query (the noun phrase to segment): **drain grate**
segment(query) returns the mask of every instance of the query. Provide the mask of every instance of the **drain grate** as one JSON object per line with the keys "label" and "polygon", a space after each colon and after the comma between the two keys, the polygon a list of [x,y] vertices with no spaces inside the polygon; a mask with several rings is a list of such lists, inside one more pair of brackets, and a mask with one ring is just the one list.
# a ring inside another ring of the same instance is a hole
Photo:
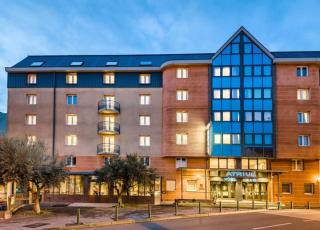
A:
{"label": "drain grate", "polygon": [[41,227],[47,225],[49,225],[49,223],[33,223],[35,224],[31,224],[23,226],[23,227],[30,228],[36,228]]}

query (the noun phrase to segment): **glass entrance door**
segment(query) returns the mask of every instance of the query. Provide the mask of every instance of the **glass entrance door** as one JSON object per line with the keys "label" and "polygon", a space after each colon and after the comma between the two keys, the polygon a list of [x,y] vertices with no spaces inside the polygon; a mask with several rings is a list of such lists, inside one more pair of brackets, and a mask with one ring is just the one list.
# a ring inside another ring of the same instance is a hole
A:
{"label": "glass entrance door", "polygon": [[212,181],[211,180],[210,185],[211,193],[210,191],[211,196],[211,199],[222,198],[235,198],[235,182],[216,182]]}
{"label": "glass entrance door", "polygon": [[266,200],[267,198],[267,183],[243,183],[243,199],[252,200],[252,199],[259,200]]}

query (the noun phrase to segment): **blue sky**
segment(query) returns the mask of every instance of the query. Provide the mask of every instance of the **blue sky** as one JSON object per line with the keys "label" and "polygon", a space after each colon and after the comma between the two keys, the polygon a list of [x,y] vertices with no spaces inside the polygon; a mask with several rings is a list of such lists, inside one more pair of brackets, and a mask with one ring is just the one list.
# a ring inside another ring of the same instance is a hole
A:
{"label": "blue sky", "polygon": [[0,0],[1,5],[0,12],[0,111],[6,112],[7,93],[6,86],[6,74],[3,67],[11,66],[26,56],[34,54],[116,54],[139,53],[177,53],[200,52],[214,52],[243,24],[257,39],[271,51],[304,50],[320,50],[320,0],[286,0],[268,1],[258,0],[254,1],[242,0],[196,0],[192,1],[184,0],[121,0],[86,0],[77,1],[67,0]]}

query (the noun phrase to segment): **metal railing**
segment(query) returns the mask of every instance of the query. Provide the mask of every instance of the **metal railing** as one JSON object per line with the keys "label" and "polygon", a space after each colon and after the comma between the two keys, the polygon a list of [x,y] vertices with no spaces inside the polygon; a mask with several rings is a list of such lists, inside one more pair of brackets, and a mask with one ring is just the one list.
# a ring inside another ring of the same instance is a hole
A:
{"label": "metal railing", "polygon": [[118,102],[111,100],[105,99],[101,99],[98,103],[98,110],[99,112],[103,112],[106,111],[104,112],[120,113],[120,104]]}
{"label": "metal railing", "polygon": [[98,123],[97,132],[100,133],[105,134],[103,133],[110,134],[120,134],[120,124],[115,122],[103,121],[102,121]]}
{"label": "metal railing", "polygon": [[98,143],[97,150],[97,154],[102,154],[119,155],[120,153],[120,146],[115,144],[105,143],[100,143],[99,145]]}

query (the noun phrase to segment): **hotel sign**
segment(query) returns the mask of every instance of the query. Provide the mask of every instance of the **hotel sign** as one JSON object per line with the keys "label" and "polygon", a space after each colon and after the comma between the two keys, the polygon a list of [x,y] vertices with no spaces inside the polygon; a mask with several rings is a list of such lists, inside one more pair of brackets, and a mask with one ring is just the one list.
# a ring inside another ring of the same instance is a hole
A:
{"label": "hotel sign", "polygon": [[256,172],[254,171],[227,171],[225,177],[230,178],[256,178]]}

